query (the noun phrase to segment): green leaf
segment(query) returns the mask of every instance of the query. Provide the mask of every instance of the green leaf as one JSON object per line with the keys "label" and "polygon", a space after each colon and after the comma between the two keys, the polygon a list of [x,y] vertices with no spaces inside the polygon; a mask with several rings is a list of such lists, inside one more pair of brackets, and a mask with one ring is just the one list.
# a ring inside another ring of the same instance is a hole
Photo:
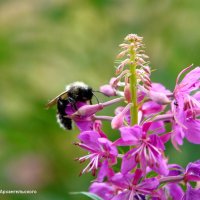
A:
{"label": "green leaf", "polygon": [[103,199],[96,195],[92,193],[88,192],[71,192],[70,194],[74,195],[81,194],[82,194],[89,197],[94,200],[103,200]]}

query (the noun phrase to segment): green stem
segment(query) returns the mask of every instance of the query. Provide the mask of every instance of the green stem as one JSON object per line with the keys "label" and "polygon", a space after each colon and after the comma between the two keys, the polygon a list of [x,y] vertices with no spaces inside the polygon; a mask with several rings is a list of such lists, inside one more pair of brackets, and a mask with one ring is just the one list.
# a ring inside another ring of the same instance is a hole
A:
{"label": "green stem", "polygon": [[130,64],[130,74],[131,72],[130,81],[131,98],[131,100],[133,105],[131,107],[131,124],[132,126],[136,124],[138,124],[138,113],[137,96],[137,84],[136,69],[135,58],[135,54],[134,50],[130,50],[130,55],[131,55],[130,59],[132,64]]}

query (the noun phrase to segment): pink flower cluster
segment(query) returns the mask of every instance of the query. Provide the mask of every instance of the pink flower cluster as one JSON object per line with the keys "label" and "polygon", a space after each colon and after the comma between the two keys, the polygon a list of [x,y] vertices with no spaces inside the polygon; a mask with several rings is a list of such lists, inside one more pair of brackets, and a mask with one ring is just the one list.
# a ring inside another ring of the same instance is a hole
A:
{"label": "pink flower cluster", "polygon": [[[173,93],[159,83],[153,83],[150,78],[151,70],[145,54],[143,48],[142,38],[134,34],[130,34],[125,38],[125,42],[119,46],[122,50],[117,58],[124,58],[119,64],[116,70],[117,76],[111,78],[109,84],[100,87],[100,91],[113,99],[106,102],[92,105],[85,102],[77,102],[77,110],[73,111],[72,106],[68,105],[66,109],[66,114],[70,115],[80,131],[78,137],[79,141],[74,144],[86,151],[86,155],[77,159],[81,163],[87,161],[86,167],[82,170],[81,174],[86,173],[92,173],[95,179],[89,188],[89,191],[104,200],[142,200],[146,199],[161,200],[173,199],[176,200],[193,200],[200,199],[200,185],[191,185],[191,182],[196,182],[200,181],[200,160],[193,163],[189,163],[185,169],[176,164],[169,164],[168,159],[165,154],[165,144],[171,141],[174,147],[178,150],[185,139],[194,144],[200,144],[200,120],[198,117],[200,114],[200,93],[198,90],[200,86],[200,67],[192,68],[192,66],[186,67],[178,76]],[[112,128],[118,130],[118,139],[112,142],[109,138],[113,135],[112,131],[106,134],[103,130],[104,120],[109,121]],[[98,116],[97,112],[119,102],[124,105],[117,106],[113,116]],[[171,131],[166,131],[166,124],[171,124]],[[129,67],[134,67],[134,73]],[[134,100],[133,89],[135,92],[135,103]],[[182,80],[179,76],[183,76]],[[136,123],[132,123],[135,119]]]}

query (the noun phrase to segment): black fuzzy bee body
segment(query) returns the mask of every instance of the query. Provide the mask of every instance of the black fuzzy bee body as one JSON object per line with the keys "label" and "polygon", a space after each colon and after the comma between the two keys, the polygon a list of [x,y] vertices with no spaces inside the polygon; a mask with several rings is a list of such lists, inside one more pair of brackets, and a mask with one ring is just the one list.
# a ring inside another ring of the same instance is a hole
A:
{"label": "black fuzzy bee body", "polygon": [[56,118],[57,116],[57,121],[61,127],[65,129],[70,130],[72,129],[72,121],[71,119],[67,117],[66,109],[67,105],[69,105],[70,104],[74,110],[74,113],[77,109],[77,102],[89,102],[91,105],[92,96],[93,98],[93,93],[92,88],[86,85],[85,83],[81,82],[75,82],[66,86],[66,91],[62,93],[56,97],[47,104],[47,108],[48,108],[56,104],[57,104],[57,113]]}
{"label": "black fuzzy bee body", "polygon": [[60,97],[57,102],[57,116],[56,114],[57,121],[61,128],[68,129],[66,130],[71,130],[72,128],[72,120],[66,116],[65,110],[67,105],[68,103],[69,105],[69,101],[67,100],[62,100]]}

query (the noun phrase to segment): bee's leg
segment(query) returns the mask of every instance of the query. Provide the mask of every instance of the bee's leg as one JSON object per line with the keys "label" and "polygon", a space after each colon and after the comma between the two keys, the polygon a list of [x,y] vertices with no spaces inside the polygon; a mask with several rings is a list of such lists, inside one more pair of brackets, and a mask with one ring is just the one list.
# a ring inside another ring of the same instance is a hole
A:
{"label": "bee's leg", "polygon": [[67,100],[58,99],[57,104],[57,109],[60,114],[65,115],[66,114],[65,111],[66,105],[70,102]]}
{"label": "bee's leg", "polygon": [[77,105],[76,107],[76,102],[73,98],[69,97],[68,96],[68,100],[69,102],[76,111],[78,110]]}

